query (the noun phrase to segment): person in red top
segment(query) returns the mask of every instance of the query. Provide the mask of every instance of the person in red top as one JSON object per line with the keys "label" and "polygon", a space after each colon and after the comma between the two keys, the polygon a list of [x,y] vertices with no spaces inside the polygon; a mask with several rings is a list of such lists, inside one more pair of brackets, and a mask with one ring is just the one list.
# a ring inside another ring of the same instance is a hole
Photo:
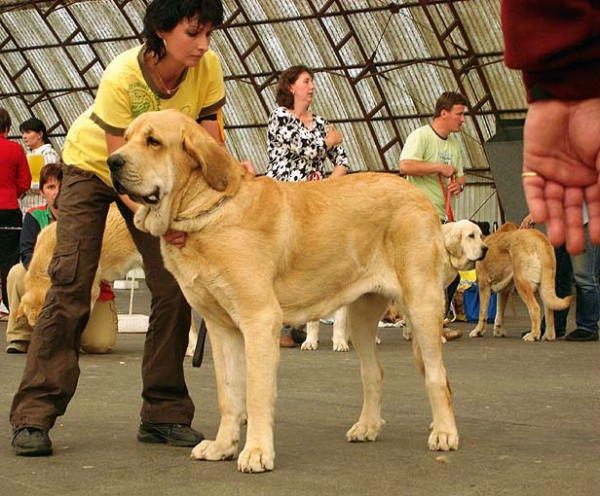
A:
{"label": "person in red top", "polygon": [[19,240],[23,217],[18,200],[31,186],[31,175],[25,153],[21,145],[7,139],[11,124],[11,118],[5,109],[0,108],[0,247],[0,271],[2,290],[2,302],[6,308],[10,309],[7,292],[7,277],[10,270],[19,260]]}
{"label": "person in red top", "polygon": [[599,182],[600,160],[600,101],[598,89],[600,85],[600,9],[597,0],[502,0],[502,27],[505,45],[505,64],[510,68],[521,70],[530,105],[524,128],[524,145],[523,182],[529,210],[535,223],[547,223],[548,237],[554,246],[559,246],[566,241],[567,250],[574,255],[581,253],[584,247],[585,239],[582,205],[586,202],[589,215],[589,233],[592,243],[600,245],[600,187]]}

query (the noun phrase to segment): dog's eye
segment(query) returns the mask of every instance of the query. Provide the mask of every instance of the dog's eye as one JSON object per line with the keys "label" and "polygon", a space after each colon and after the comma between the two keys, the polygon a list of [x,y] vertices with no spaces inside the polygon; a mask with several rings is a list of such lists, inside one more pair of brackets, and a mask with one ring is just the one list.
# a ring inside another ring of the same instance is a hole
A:
{"label": "dog's eye", "polygon": [[467,237],[471,238],[475,238],[475,234],[473,233],[472,233]]}
{"label": "dog's eye", "polygon": [[159,146],[160,144],[160,142],[153,137],[152,136],[148,136],[146,139],[146,142],[148,146]]}

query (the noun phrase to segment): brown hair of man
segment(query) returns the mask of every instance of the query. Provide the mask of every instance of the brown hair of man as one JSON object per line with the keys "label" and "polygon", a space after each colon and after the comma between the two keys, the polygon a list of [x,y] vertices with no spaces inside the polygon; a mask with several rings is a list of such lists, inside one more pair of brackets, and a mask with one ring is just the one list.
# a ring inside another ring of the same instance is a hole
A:
{"label": "brown hair of man", "polygon": [[296,82],[302,73],[307,73],[312,77],[314,77],[313,71],[304,65],[297,65],[289,68],[282,72],[278,80],[276,92],[276,101],[278,105],[290,109],[294,109],[294,96],[291,92],[289,87]]}
{"label": "brown hair of man", "polygon": [[434,118],[440,117],[443,110],[450,112],[454,105],[461,105],[468,106],[467,100],[465,96],[459,93],[455,92],[448,91],[443,93],[442,93],[436,102],[435,109]]}
{"label": "brown hair of man", "polygon": [[44,185],[52,178],[56,178],[60,184],[62,177],[62,163],[49,163],[44,165],[40,171],[39,185],[39,189],[43,190]]}

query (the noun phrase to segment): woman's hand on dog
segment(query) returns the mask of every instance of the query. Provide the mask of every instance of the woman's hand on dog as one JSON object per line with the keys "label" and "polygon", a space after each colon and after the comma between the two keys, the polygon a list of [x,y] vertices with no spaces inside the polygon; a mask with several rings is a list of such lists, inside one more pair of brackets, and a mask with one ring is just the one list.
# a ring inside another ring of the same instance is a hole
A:
{"label": "woman's hand on dog", "polygon": [[185,246],[187,238],[187,234],[182,231],[177,231],[170,228],[163,236],[166,242],[178,248],[181,248]]}

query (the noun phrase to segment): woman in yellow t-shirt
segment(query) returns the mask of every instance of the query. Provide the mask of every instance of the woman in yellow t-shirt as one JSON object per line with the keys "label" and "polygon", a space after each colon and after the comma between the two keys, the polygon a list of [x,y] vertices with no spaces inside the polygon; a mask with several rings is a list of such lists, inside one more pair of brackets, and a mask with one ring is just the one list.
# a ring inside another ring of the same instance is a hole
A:
{"label": "woman in yellow t-shirt", "polygon": [[[147,283],[152,295],[150,322],[146,337],[142,367],[143,382],[141,420],[138,435],[140,441],[193,447],[203,439],[202,434],[190,428],[195,409],[184,381],[183,362],[190,326],[190,308],[174,278],[164,267],[158,239],[133,227],[133,211],[137,207],[128,197],[120,197],[111,186],[106,158],[124,143],[123,133],[132,119],[144,112],[174,108],[194,117],[217,141],[223,142],[221,110],[226,100],[221,66],[217,56],[209,47],[211,32],[224,21],[221,0],[153,0],[148,6],[144,19],[145,44],[127,51],[115,58],[105,70],[93,105],[77,119],[69,131],[63,151],[64,172],[59,203],[60,219],[57,225],[57,245],[49,270],[53,284],[31,338],[25,371],[11,408],[11,422],[15,431],[13,447],[17,455],[44,456],[53,453],[48,431],[64,412],[75,391],[79,374],[78,355],[80,337],[89,316],[91,287],[98,262],[107,211],[110,203],[115,200],[143,257]],[[185,244],[185,233],[169,231],[164,237],[166,241],[180,247]]]}

